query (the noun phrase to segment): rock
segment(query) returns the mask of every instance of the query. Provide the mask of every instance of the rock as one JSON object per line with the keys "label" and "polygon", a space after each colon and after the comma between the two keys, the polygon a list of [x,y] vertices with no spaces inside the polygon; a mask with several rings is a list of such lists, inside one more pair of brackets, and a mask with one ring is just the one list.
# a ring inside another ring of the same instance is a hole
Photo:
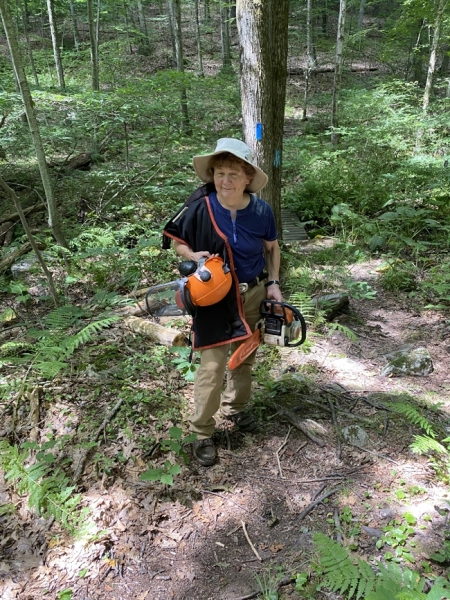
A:
{"label": "rock", "polygon": [[330,321],[334,318],[339,311],[345,308],[349,305],[349,298],[348,293],[344,292],[333,294],[314,297],[312,300],[316,308],[320,310],[325,312],[325,317]]}
{"label": "rock", "polygon": [[361,526],[361,531],[365,532],[368,535],[372,538],[381,538],[383,535],[383,531],[380,529],[370,527],[366,526]]}
{"label": "rock", "polygon": [[364,429],[357,425],[351,425],[342,429],[342,435],[346,443],[364,448],[368,446],[370,442],[370,438]]}
{"label": "rock", "polygon": [[[420,347],[412,350],[408,349],[402,349],[386,356],[390,362],[381,370],[381,375],[386,377],[399,376],[428,376],[434,369],[432,359],[427,349],[423,347]],[[391,360],[389,357],[393,357]]]}
{"label": "rock", "polygon": [[16,263],[11,266],[11,272],[14,280],[24,279],[29,272],[32,271],[36,264],[37,260],[37,256],[31,256],[20,261]]}

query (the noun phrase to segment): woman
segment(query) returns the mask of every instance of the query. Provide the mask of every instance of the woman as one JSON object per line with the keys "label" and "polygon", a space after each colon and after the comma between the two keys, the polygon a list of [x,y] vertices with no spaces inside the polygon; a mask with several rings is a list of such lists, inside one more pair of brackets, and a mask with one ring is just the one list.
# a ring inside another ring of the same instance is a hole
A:
{"label": "woman", "polygon": [[197,433],[198,438],[193,444],[193,455],[199,464],[209,467],[217,460],[217,451],[212,440],[215,426],[214,416],[220,408],[224,416],[245,432],[255,431],[257,425],[253,416],[245,410],[251,394],[251,374],[256,352],[251,355],[236,369],[228,372],[226,388],[222,395],[222,386],[230,345],[232,350],[250,335],[260,317],[259,309],[261,301],[265,298],[282,301],[279,282],[280,253],[274,216],[270,206],[255,195],[268,181],[267,175],[253,163],[250,148],[240,140],[229,138],[218,139],[214,153],[193,157],[194,168],[201,180],[207,184],[190,198],[164,229],[165,241],[172,240],[176,253],[184,259],[196,261],[216,255],[221,256],[231,269],[234,284],[225,298],[212,306],[198,307],[193,320],[193,349],[201,351],[201,362],[194,381],[194,411],[189,420],[191,431]]}

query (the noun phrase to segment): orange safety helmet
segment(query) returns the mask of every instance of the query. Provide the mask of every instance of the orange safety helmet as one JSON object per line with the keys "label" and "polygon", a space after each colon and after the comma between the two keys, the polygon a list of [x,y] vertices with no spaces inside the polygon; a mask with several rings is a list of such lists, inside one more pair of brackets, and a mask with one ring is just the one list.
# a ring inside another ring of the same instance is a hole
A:
{"label": "orange safety helmet", "polygon": [[195,307],[199,306],[203,307],[215,304],[224,298],[232,287],[232,276],[229,268],[220,257],[211,257],[199,261],[197,270],[186,278],[180,279],[180,291],[181,299],[188,312],[192,314],[195,312]]}

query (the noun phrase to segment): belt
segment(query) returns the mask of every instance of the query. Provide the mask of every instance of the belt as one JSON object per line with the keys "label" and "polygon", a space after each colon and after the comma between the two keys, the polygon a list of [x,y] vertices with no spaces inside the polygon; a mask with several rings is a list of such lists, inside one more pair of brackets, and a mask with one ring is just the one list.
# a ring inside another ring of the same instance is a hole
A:
{"label": "belt", "polygon": [[239,284],[239,290],[241,294],[245,293],[256,286],[262,281],[268,277],[268,273],[264,271],[262,271],[259,275],[249,282]]}

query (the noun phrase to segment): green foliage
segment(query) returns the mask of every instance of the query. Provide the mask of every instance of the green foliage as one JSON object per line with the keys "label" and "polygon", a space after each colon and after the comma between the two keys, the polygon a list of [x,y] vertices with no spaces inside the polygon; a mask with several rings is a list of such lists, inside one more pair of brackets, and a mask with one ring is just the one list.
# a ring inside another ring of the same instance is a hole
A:
{"label": "green foliage", "polygon": [[20,357],[15,356],[17,352],[17,346],[7,348],[3,347],[4,361],[13,364],[28,364],[43,377],[50,379],[54,378],[61,370],[69,367],[69,360],[79,347],[92,341],[101,330],[110,326],[120,318],[116,315],[104,315],[82,327],[75,334],[69,331],[76,326],[80,327],[82,323],[81,318],[89,316],[89,312],[73,306],[63,306],[49,313],[44,320],[44,324],[49,329],[32,329],[28,330],[28,336],[37,340],[34,344],[23,350]]}
{"label": "green foliage", "polygon": [[396,413],[401,415],[409,422],[418,426],[425,431],[428,436],[434,438],[435,436],[432,426],[428,419],[419,412],[415,406],[408,402],[404,401],[400,401],[398,402],[386,402],[386,406]]}
{"label": "green foliage", "polygon": [[3,439],[0,443],[0,465],[5,473],[5,480],[16,488],[18,495],[28,495],[29,508],[35,510],[36,514],[45,518],[53,517],[72,534],[82,537],[93,533],[93,525],[87,518],[90,509],[81,507],[82,498],[80,494],[74,494],[75,486],[71,484],[70,480],[57,460],[56,455],[49,451],[57,446],[62,447],[64,440],[51,440],[40,445],[34,442],[27,442],[21,445],[22,450]]}
{"label": "green foliage", "polygon": [[[378,540],[376,544],[378,548],[382,548],[386,544],[395,549],[395,556],[390,552],[386,552],[384,556],[386,560],[396,560],[397,562],[401,559],[405,559],[411,562],[414,562],[414,558],[408,549],[406,549],[406,545],[410,538],[415,534],[415,529],[410,525],[415,525],[416,522],[413,516],[406,512],[403,516],[405,520],[403,523],[401,519],[397,519],[393,522],[382,528],[385,533],[382,539]],[[409,544],[413,546],[413,541]]]}
{"label": "green foliage", "polygon": [[393,561],[386,564],[376,561],[373,567],[365,561],[351,556],[348,550],[321,533],[314,533],[313,538],[318,555],[316,570],[320,577],[320,586],[326,586],[332,591],[340,593],[349,600],[426,600],[439,600],[442,596],[446,598],[450,589],[448,580],[438,577],[428,594],[424,594],[425,581],[418,573],[407,568],[402,568]]}
{"label": "green foliage", "polygon": [[[163,452],[172,452],[177,457],[183,459],[184,463],[188,463],[188,457],[183,448],[183,446],[197,439],[197,435],[193,434],[183,437],[182,429],[172,426],[169,430],[169,438],[160,441],[160,447]],[[166,459],[162,466],[149,469],[140,475],[140,479],[144,481],[160,481],[162,484],[172,486],[174,483],[174,476],[181,474],[181,466],[177,463],[172,463],[170,459]]]}
{"label": "green foliage", "polygon": [[175,358],[172,358],[171,363],[175,365],[177,370],[179,370],[187,382],[193,382],[194,380],[195,373],[199,367],[199,364],[194,364],[191,356],[192,352],[191,347],[173,347],[170,351],[174,354]]}

